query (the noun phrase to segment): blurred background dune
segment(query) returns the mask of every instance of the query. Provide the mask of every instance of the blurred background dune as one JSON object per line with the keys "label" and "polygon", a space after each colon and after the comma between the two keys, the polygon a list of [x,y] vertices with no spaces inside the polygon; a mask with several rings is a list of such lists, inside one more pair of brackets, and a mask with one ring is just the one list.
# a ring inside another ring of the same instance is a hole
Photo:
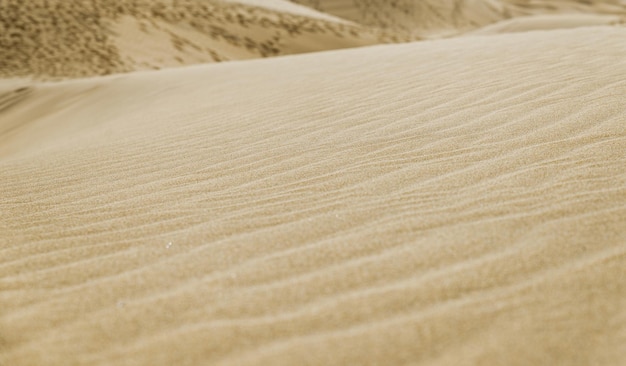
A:
{"label": "blurred background dune", "polygon": [[[315,0],[270,0],[87,0],[76,1],[54,0],[0,0],[0,77],[34,77],[40,79],[53,79],[102,75],[202,63],[275,56],[378,44],[457,36],[499,22],[483,33],[567,27],[619,23],[624,17],[626,6],[618,1],[593,1],[581,2],[570,0],[546,1],[478,0]],[[528,16],[558,14],[558,18],[539,18],[532,20]]]}

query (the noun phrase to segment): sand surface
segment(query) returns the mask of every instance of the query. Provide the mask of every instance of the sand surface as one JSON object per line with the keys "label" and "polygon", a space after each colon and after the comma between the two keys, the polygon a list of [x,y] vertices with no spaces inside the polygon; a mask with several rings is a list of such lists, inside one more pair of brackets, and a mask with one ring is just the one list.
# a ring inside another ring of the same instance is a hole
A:
{"label": "sand surface", "polygon": [[[162,1],[164,8],[148,8],[158,1],[0,1],[0,28],[16,30],[0,35],[0,365],[625,365],[626,353],[626,31],[622,1],[423,1],[433,12],[430,24],[410,15],[418,1],[271,1],[258,8],[255,1]],[[213,37],[209,30],[217,29],[262,43],[279,33],[278,53],[264,55],[229,38]],[[450,19],[436,6],[456,5]],[[402,16],[391,11],[402,4],[413,6]],[[205,7],[216,16],[209,19],[194,11]],[[33,26],[18,31],[15,18]],[[75,27],[90,29],[72,39]],[[366,21],[384,15],[387,23]],[[237,14],[248,20],[238,25]]]}

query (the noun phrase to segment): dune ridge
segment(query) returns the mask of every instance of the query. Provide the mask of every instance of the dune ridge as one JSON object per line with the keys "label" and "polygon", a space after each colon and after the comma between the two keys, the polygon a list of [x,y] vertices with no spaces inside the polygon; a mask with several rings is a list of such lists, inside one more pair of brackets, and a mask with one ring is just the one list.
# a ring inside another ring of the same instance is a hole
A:
{"label": "dune ridge", "polygon": [[626,358],[626,176],[625,27],[603,27],[475,36],[162,70],[52,83],[15,81],[0,88],[0,138],[0,208],[0,364],[240,365],[521,364],[618,365]]}
{"label": "dune ridge", "polygon": [[222,1],[239,3],[259,7],[263,7],[281,12],[285,12],[310,17],[323,19],[338,22],[346,22],[346,20],[323,12],[318,11],[310,7],[304,6],[288,0],[224,0]]}

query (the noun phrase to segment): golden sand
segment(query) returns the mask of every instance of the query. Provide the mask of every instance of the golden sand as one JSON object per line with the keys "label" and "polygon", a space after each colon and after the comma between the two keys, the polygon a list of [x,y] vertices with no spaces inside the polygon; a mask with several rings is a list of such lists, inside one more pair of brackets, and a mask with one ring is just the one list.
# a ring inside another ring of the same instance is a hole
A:
{"label": "golden sand", "polygon": [[[459,27],[458,37],[332,50],[388,41],[394,31],[407,37],[431,37],[418,29],[394,29],[342,16],[322,0],[281,7],[281,0],[258,8],[251,1],[171,1],[172,10],[182,2],[223,9],[214,16],[227,18],[228,10],[261,16],[247,28],[260,41],[289,25],[280,23],[280,18],[337,29],[329,33],[302,31],[283,44],[275,58],[217,39],[190,25],[190,21],[122,10],[114,16],[86,0],[74,18],[107,13],[84,27],[107,35],[101,43],[86,44],[62,40],[74,28],[68,12],[60,15],[51,8],[38,14],[35,1],[20,6],[35,24],[44,24],[44,12],[53,12],[60,23],[49,25],[37,37],[47,48],[0,48],[0,365],[623,365],[626,359],[626,29],[618,2],[560,2],[546,11],[540,1],[459,1],[462,14],[492,19],[484,27]],[[172,32],[182,39],[183,58],[176,68],[169,45]],[[240,61],[214,63],[203,54],[205,47]],[[483,13],[483,7],[520,10],[506,19]],[[355,5],[376,4],[383,10],[390,2],[335,2],[354,12],[365,10]],[[237,35],[244,30],[207,19]],[[0,0],[2,15],[17,1]],[[133,9],[144,2],[118,1]],[[112,63],[99,63],[94,51]],[[186,51],[192,42],[202,50]]]}

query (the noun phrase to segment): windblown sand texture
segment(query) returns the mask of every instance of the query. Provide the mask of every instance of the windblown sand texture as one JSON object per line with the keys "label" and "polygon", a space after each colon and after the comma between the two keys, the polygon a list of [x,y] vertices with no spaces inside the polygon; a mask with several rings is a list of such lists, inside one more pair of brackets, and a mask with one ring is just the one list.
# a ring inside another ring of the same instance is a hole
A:
{"label": "windblown sand texture", "polygon": [[[0,39],[0,365],[624,365],[626,361],[626,37],[622,2],[613,1],[406,1],[416,11],[427,5],[456,6],[453,18],[422,13],[415,24],[391,11],[403,1],[269,1],[261,5],[252,1],[2,1]],[[357,17],[366,5],[387,10],[385,23],[370,24]],[[391,40],[395,35],[408,38],[447,37],[399,44],[370,45]],[[418,26],[425,14],[438,27]],[[253,38],[254,48],[239,42]],[[166,57],[183,57],[177,65]]]}

